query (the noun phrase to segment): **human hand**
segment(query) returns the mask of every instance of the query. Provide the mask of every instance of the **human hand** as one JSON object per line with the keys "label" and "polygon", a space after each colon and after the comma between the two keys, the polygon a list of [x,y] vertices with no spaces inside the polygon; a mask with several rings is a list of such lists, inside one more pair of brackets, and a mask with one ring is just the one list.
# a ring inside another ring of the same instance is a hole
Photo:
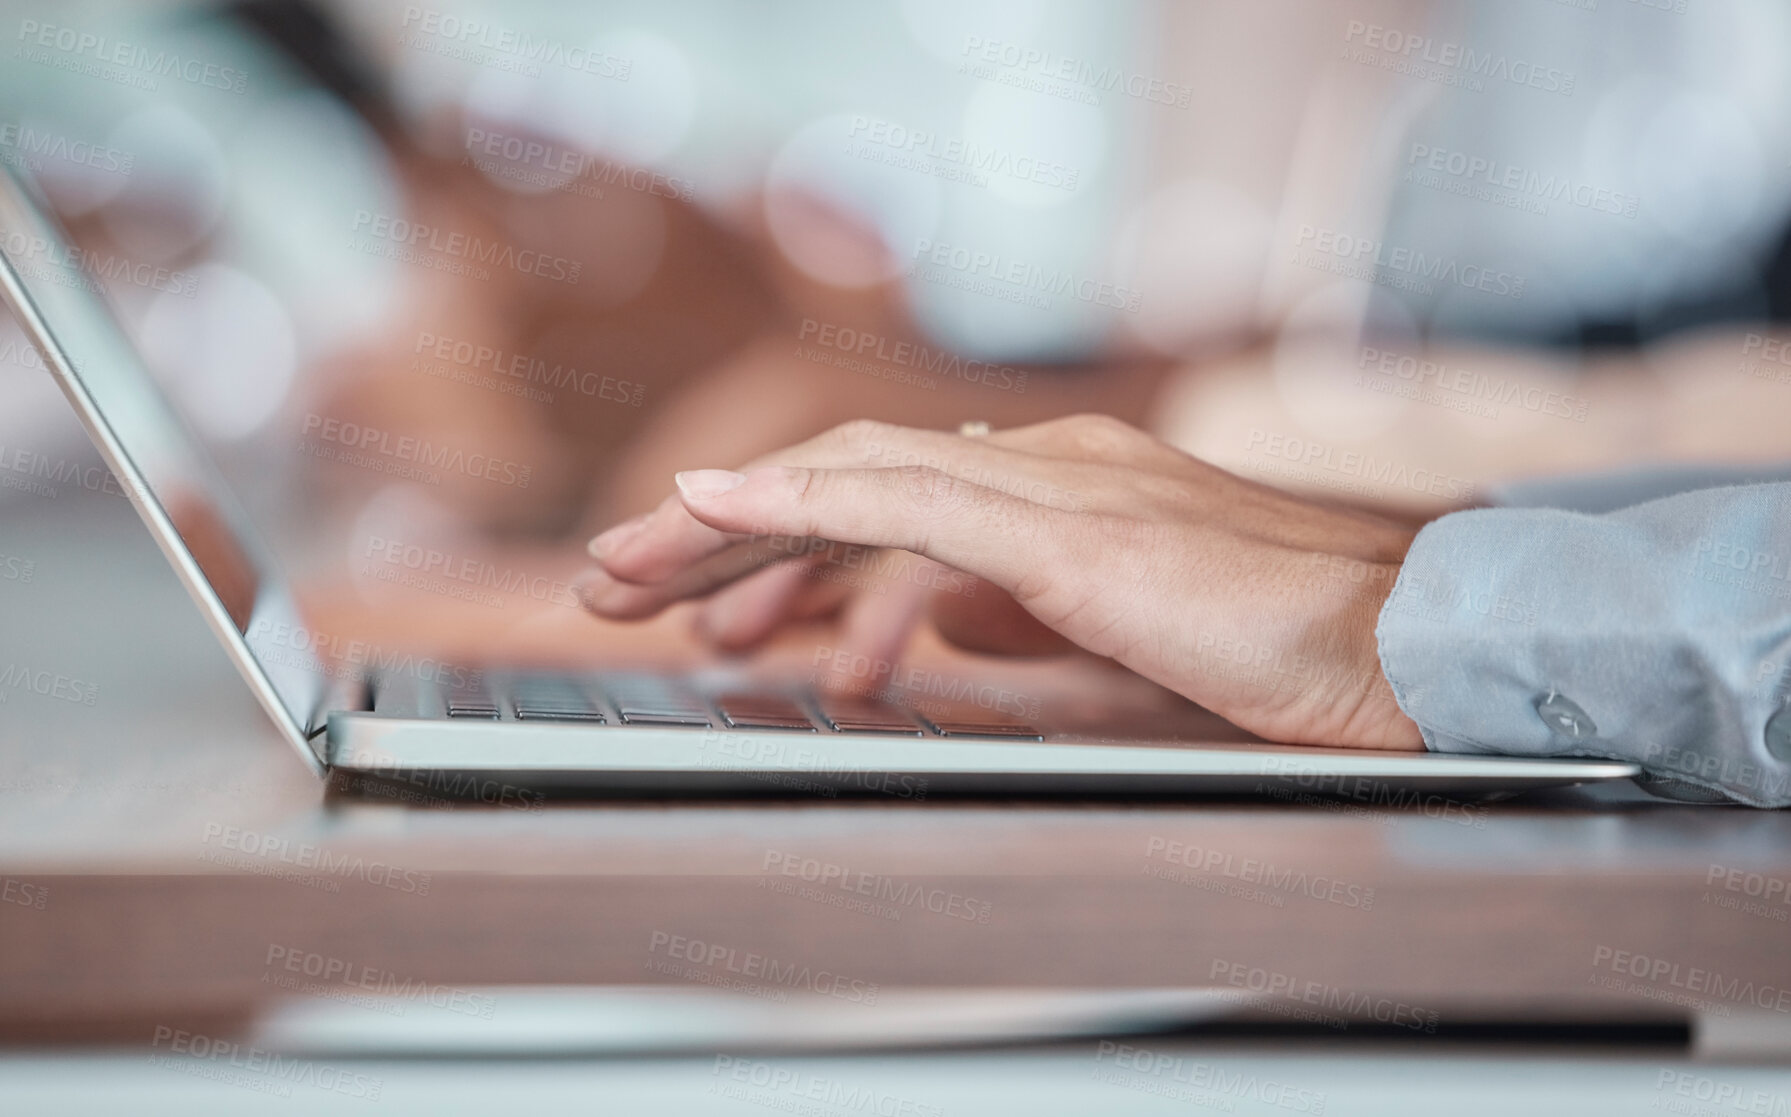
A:
{"label": "human hand", "polygon": [[[812,614],[837,594],[816,593],[816,566],[842,562],[836,546],[894,549],[975,579],[928,590],[942,633],[989,650],[1026,651],[1074,646],[1107,657],[1266,738],[1295,743],[1402,749],[1423,748],[1417,728],[1398,708],[1380,667],[1374,627],[1414,532],[1366,513],[1328,507],[1225,473],[1108,416],[1081,415],[975,438],[860,421],[750,463],[740,472],[706,469],[677,474],[678,492],[649,515],[611,529],[590,544],[600,565],[581,582],[580,596],[590,611],[613,618],[649,617],[677,600],[705,597],[737,619],[721,626],[718,642],[746,645],[786,620]],[[910,592],[878,619],[903,633],[915,613]]]}

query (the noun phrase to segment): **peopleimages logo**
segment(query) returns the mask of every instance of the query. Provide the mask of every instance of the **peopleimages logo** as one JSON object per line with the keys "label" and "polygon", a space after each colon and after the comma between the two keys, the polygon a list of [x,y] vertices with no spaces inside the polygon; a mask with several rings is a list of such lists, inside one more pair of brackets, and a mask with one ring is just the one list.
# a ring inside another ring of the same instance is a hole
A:
{"label": "peopleimages logo", "polygon": [[416,252],[420,250],[476,265],[488,265],[510,269],[522,274],[577,285],[582,273],[582,262],[498,242],[488,241],[464,232],[447,230],[392,215],[357,209],[352,231]]}
{"label": "peopleimages logo", "polygon": [[987,924],[993,907],[990,901],[976,899],[909,881],[899,881],[887,875],[859,870],[837,863],[779,850],[766,850],[761,870],[815,885],[825,891],[835,891],[912,910],[916,908],[967,922]]}
{"label": "peopleimages logo", "polygon": [[[335,986],[395,1002],[418,1002],[458,1014],[490,1019],[494,1016],[496,1002],[494,997],[396,974],[391,971],[282,944],[269,944],[264,963],[276,980],[268,982],[315,995],[335,992]],[[284,975],[315,979],[311,984],[277,980]]]}
{"label": "peopleimages logo", "polygon": [[29,882],[6,878],[0,888],[0,903],[9,903],[42,911],[47,905],[49,894],[49,887]]}
{"label": "peopleimages logo", "polygon": [[1475,587],[1447,574],[1433,574],[1408,571],[1387,606],[1389,612],[1412,616],[1438,623],[1464,617],[1469,613],[1532,628],[1539,623],[1542,611],[1535,600],[1512,594],[1499,592],[1491,585]]}
{"label": "peopleimages logo", "polygon": [[15,338],[8,338],[0,342],[0,364],[13,365],[34,371],[46,371],[46,366],[41,356],[35,348],[23,339]]}
{"label": "peopleimages logo", "polygon": [[1646,748],[1641,759],[1644,764],[1663,770],[1658,774],[1692,777],[1706,784],[1742,790],[1764,798],[1778,798],[1791,793],[1791,771],[1781,764],[1766,767],[1754,762],[1706,752],[1696,747],[1689,748],[1655,743]]}
{"label": "peopleimages logo", "polygon": [[523,488],[527,488],[532,478],[532,467],[476,452],[469,454],[457,448],[435,444],[415,436],[395,435],[379,428],[308,413],[303,424],[303,434],[359,453],[373,453],[398,462]]}
{"label": "peopleimages logo", "polygon": [[[962,246],[922,240],[917,243],[910,275],[938,282],[925,268],[941,269],[973,279],[1003,285],[1016,291],[1044,297],[1069,296],[1090,305],[1136,313],[1141,307],[1142,293],[1135,289],[1087,277],[1080,277],[1066,269],[1048,268],[1033,262]],[[975,285],[946,284],[974,291],[983,289]],[[1049,307],[1049,301],[1035,301],[1031,305]]]}
{"label": "peopleimages logo", "polygon": [[11,555],[0,554],[0,580],[28,583],[33,580],[36,568],[36,562]]}
{"label": "peopleimages logo", "polygon": [[[1210,967],[1208,980],[1272,998],[1282,998],[1342,1014],[1343,1019],[1362,1018],[1427,1034],[1435,1034],[1440,1019],[1437,1012],[1390,998],[1345,989],[1322,982],[1300,979],[1286,973],[1215,958]],[[1248,1000],[1226,993],[1221,998],[1248,1005]]]}
{"label": "peopleimages logo", "polygon": [[[1508,198],[1532,200],[1536,203],[1565,201],[1580,208],[1630,218],[1638,216],[1639,200],[1636,196],[1583,182],[1575,183],[1567,175],[1546,174],[1493,159],[1414,142],[1407,159],[1407,181],[1517,207],[1514,203],[1501,201],[1498,195],[1475,193],[1474,186],[1510,192]],[[1420,176],[1426,173],[1445,177],[1428,180]],[[1536,211],[1546,213],[1546,205]]]}
{"label": "peopleimages logo", "polygon": [[[1593,966],[1595,970],[1608,969],[1612,974],[1636,978],[1648,983],[1648,987],[1628,985],[1629,991],[1672,1003],[1688,1004],[1692,995],[1703,996],[1737,1004],[1744,1004],[1779,1013],[1791,1012],[1791,990],[1770,984],[1726,976],[1716,971],[1598,944],[1594,949]],[[1615,987],[1599,973],[1593,973],[1591,983]]]}
{"label": "peopleimages logo", "polygon": [[[380,561],[389,568],[411,572],[423,578],[418,588],[433,588],[428,581],[428,576],[437,575],[469,587],[495,590],[501,593],[528,597],[533,600],[573,608],[579,608],[579,602],[569,583],[511,568],[501,568],[489,562],[377,536],[370,536],[362,558]],[[493,597],[500,606],[503,599]]]}
{"label": "peopleimages logo", "polygon": [[1676,1096],[1658,1097],[1648,1107],[1689,1117],[1716,1117],[1731,1113],[1744,1117],[1791,1117],[1791,1097],[1687,1071],[1663,1069],[1658,1072],[1655,1090],[1662,1094],[1670,1093]]}
{"label": "peopleimages logo", "polygon": [[391,650],[366,640],[310,631],[305,626],[282,623],[263,617],[252,626],[247,636],[258,658],[321,672],[333,678],[414,677],[422,681],[459,688],[480,684],[483,672],[406,650]]}
{"label": "peopleimages logo", "polygon": [[[246,73],[237,69],[182,56],[176,52],[149,48],[78,29],[26,19],[20,22],[17,57],[77,73],[90,73],[92,64],[107,65],[138,72],[136,79],[127,83],[152,91],[156,88],[153,78],[172,77],[196,85],[241,94],[246,91]],[[96,76],[117,80],[120,74],[97,71]],[[60,59],[44,52],[53,50],[64,57]]]}
{"label": "peopleimages logo", "polygon": [[1791,921],[1791,880],[1713,863],[1707,871],[1706,886],[1717,885],[1729,895],[1707,891],[1702,896],[1702,903],[1780,922]]}
{"label": "peopleimages logo", "polygon": [[711,1073],[715,1079],[705,1093],[806,1117],[823,1117],[830,1114],[856,1113],[880,1117],[944,1117],[946,1111],[941,1106],[806,1071],[801,1072],[758,1060],[717,1054]]}
{"label": "peopleimages logo", "polygon": [[1146,858],[1177,864],[1206,875],[1217,875],[1245,883],[1360,910],[1373,910],[1375,889],[1320,874],[1311,874],[1257,858],[1152,836],[1147,842]]}
{"label": "peopleimages logo", "polygon": [[1755,333],[1747,333],[1741,350],[1743,358],[1739,371],[1758,379],[1762,379],[1783,384],[1791,384],[1791,346],[1782,340]]}
{"label": "peopleimages logo", "polygon": [[1099,66],[1085,59],[1061,55],[1048,50],[973,35],[967,36],[961,55],[969,61],[959,66],[959,72],[1028,90],[1043,92],[1092,105],[1100,105],[1099,93],[1118,92],[1138,100],[1185,109],[1191,104],[1193,87],[1112,66]]}
{"label": "peopleimages logo", "polygon": [[[466,160],[489,174],[555,190],[581,180],[592,186],[617,186],[654,196],[690,201],[694,194],[694,184],[689,180],[667,176],[661,172],[617,162],[580,150],[537,139],[511,135],[478,128],[468,128],[465,138]],[[600,200],[603,195],[600,189],[593,195]]]}
{"label": "peopleimages logo", "polygon": [[849,978],[826,969],[782,961],[763,954],[654,929],[650,934],[649,953],[662,963],[656,967],[649,961],[649,969],[679,977],[663,964],[664,960],[682,961],[701,969],[682,974],[693,980],[703,980],[693,975],[701,974],[719,979],[708,983],[731,987],[740,982],[750,983],[749,987],[799,990],[867,1005],[875,1004],[879,991],[878,983]]}
{"label": "peopleimages logo", "polygon": [[0,122],[0,148],[8,149],[8,153],[0,153],[0,162],[22,161],[29,169],[40,170],[44,159],[71,165],[84,166],[110,173],[128,175],[135,163],[135,154],[108,146],[102,146],[35,129],[20,122]]}
{"label": "peopleimages logo", "polygon": [[1403,464],[1375,457],[1358,451],[1340,451],[1328,444],[1253,428],[1247,442],[1246,451],[1289,462],[1379,484],[1388,488],[1403,489],[1456,501],[1467,501],[1473,499],[1474,487],[1471,481],[1421,468],[1412,469]]}
{"label": "peopleimages logo", "polygon": [[[1093,1079],[1228,1112],[1235,1110],[1229,1098],[1245,1098],[1294,1112],[1321,1115],[1325,1112],[1327,1094],[1305,1089],[1243,1071],[1229,1070],[1219,1063],[1202,1061],[1102,1039],[1097,1046]],[[1115,1068],[1150,1077],[1144,1080],[1130,1079],[1113,1073]]]}
{"label": "peopleimages logo", "polygon": [[704,754],[698,761],[703,767],[735,773],[771,784],[835,797],[841,785],[919,802],[926,798],[928,780],[924,777],[865,768],[806,745],[795,744],[767,735],[723,732],[711,729],[704,733],[699,745]]}
{"label": "peopleimages logo", "polygon": [[1711,582],[1774,598],[1791,598],[1791,555],[1751,547],[1701,536],[1696,541],[1694,553],[1695,563],[1692,575],[1702,581]]}
{"label": "peopleimages logo", "polygon": [[1732,543],[1701,536],[1696,540],[1694,553],[1703,561],[1726,568],[1780,581],[1791,580],[1791,560],[1785,554],[1751,549]]}
{"label": "peopleimages logo", "polygon": [[[1391,246],[1379,240],[1303,223],[1297,236],[1295,263],[1422,294],[1431,294],[1437,282],[1513,299],[1521,298],[1526,284],[1525,277],[1403,247]],[[1342,263],[1340,267],[1324,263],[1322,256]]]}
{"label": "peopleimages logo", "polygon": [[1203,630],[1198,633],[1195,653],[1199,669],[1210,677],[1235,680],[1273,691],[1292,692],[1331,691],[1386,699],[1378,693],[1384,684],[1378,671],[1358,670],[1332,662],[1325,658],[1290,652],[1270,645],[1253,643]]}
{"label": "peopleimages logo", "polygon": [[51,485],[72,485],[87,491],[123,496],[127,492],[118,479],[105,466],[68,459],[55,459],[22,447],[9,447],[0,442],[0,489],[11,488],[50,498],[57,496],[59,491]]}
{"label": "peopleimages logo", "polygon": [[485,62],[476,52],[487,51],[499,56],[504,69],[532,76],[540,75],[544,65],[619,81],[628,81],[632,74],[633,60],[603,51],[565,45],[559,41],[479,20],[469,20],[455,14],[410,5],[406,7],[400,24],[405,33],[402,44],[445,56]]}
{"label": "peopleimages logo", "polygon": [[850,139],[942,165],[961,169],[971,175],[996,175],[1073,192],[1079,186],[1080,170],[1057,162],[1011,151],[993,144],[975,143],[959,138],[947,138],[926,130],[909,128],[889,120],[859,115],[852,118],[848,133]]}
{"label": "peopleimages logo", "polygon": [[818,644],[811,659],[811,668],[823,667],[838,675],[848,675],[912,700],[919,698],[966,704],[1020,718],[1035,719],[1040,718],[1041,704],[1039,698],[992,685],[915,666],[872,657],[845,649]]}
{"label": "peopleimages logo", "polygon": [[[1488,816],[1487,807],[1452,800],[1441,794],[1394,786],[1383,780],[1365,776],[1348,776],[1326,771],[1307,762],[1269,756],[1262,763],[1263,782],[1258,784],[1256,790],[1280,798],[1294,797],[1283,793],[1298,789],[1296,801],[1308,804],[1333,803],[1357,813],[1359,817],[1396,818],[1393,814],[1362,815],[1355,811],[1355,804],[1404,810],[1417,809],[1427,817],[1483,830]],[[1351,802],[1337,804],[1337,799]]]}
{"label": "peopleimages logo", "polygon": [[904,580],[929,589],[974,597],[981,583],[977,578],[940,564],[915,560],[910,553],[883,548],[841,543],[817,537],[795,537],[754,531],[767,550],[766,564],[794,561],[819,560],[842,571],[864,572],[868,577],[859,580],[866,589],[876,584],[871,579]]}
{"label": "peopleimages logo", "polygon": [[53,242],[46,238],[0,229],[0,242],[18,270],[28,276],[59,285],[104,294],[103,282],[127,283],[164,293],[190,298],[197,293],[197,276],[193,273],[135,261],[116,255]]}
{"label": "peopleimages logo", "polygon": [[804,318],[799,328],[798,341],[809,341],[839,352],[904,368],[1001,390],[1011,390],[1019,394],[1026,390],[1028,374],[1025,370],[934,349],[919,343],[892,340],[887,336],[851,327]]}
{"label": "peopleimages logo", "polygon": [[[413,348],[413,354],[442,363],[435,366],[413,360],[413,368],[432,376],[499,390],[543,402],[553,402],[552,393],[532,390],[534,385],[556,390],[568,389],[597,400],[640,407],[645,399],[645,384],[623,380],[521,354],[422,331]],[[496,380],[483,376],[489,372]]]}
{"label": "peopleimages logo", "polygon": [[[1370,370],[1383,379],[1383,383],[1400,382],[1414,388],[1413,392],[1398,391],[1391,394],[1431,401],[1421,390],[1432,387],[1455,394],[1464,399],[1500,406],[1516,406],[1526,411],[1584,422],[1589,414],[1589,400],[1514,378],[1480,373],[1445,363],[1364,345],[1359,352],[1358,370]],[[1358,384],[1378,389],[1381,385],[1359,379]]]}
{"label": "peopleimages logo", "polygon": [[315,843],[301,842],[214,822],[207,824],[201,843],[210,848],[199,859],[217,863],[230,863],[230,859],[214,855],[220,849],[257,859],[270,865],[302,869],[324,875],[358,879],[368,884],[408,894],[428,896],[432,874],[401,869],[377,860],[370,861],[359,855],[335,854]]}
{"label": "peopleimages logo", "polygon": [[5,703],[15,691],[30,693],[88,707],[97,705],[97,684],[50,671],[34,670],[17,663],[9,663],[0,668],[0,703]]}
{"label": "peopleimages logo", "polygon": [[352,1073],[307,1059],[284,1056],[277,1052],[158,1024],[153,1034],[150,1064],[278,1096],[293,1097],[292,1086],[305,1086],[376,1102],[383,1089],[383,1079],[365,1074]]}
{"label": "peopleimages logo", "polygon": [[[865,459],[883,468],[924,467],[991,489],[1049,507],[1074,512],[1085,512],[1092,504],[1092,499],[1083,494],[1032,478],[997,471],[979,463],[955,462],[935,454],[904,447],[886,446],[871,440],[865,447]],[[966,596],[974,596],[978,579],[967,577],[962,589]],[[954,583],[951,592],[961,592]]]}
{"label": "peopleimages logo", "polygon": [[1482,52],[1453,41],[1443,41],[1353,19],[1348,23],[1345,41],[1378,53],[1374,55],[1345,46],[1345,59],[1375,65],[1383,69],[1480,90],[1485,79],[1498,80],[1570,97],[1576,84],[1575,74],[1490,51]]}

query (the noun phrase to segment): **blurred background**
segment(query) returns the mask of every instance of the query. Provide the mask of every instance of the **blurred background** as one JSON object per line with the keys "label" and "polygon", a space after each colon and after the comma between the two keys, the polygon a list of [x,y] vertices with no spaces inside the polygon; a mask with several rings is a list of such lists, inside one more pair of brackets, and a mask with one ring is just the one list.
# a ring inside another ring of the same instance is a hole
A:
{"label": "blurred background", "polygon": [[[169,391],[236,483],[329,628],[376,610],[420,640],[474,643],[495,627],[494,610],[377,578],[366,561],[378,541],[400,540],[570,578],[589,534],[664,497],[674,469],[733,465],[856,416],[948,429],[971,417],[1006,426],[1080,410],[1110,411],[1224,466],[1288,487],[1423,517],[1519,490],[1532,479],[1666,462],[1757,468],[1783,455],[1791,366],[1771,327],[1791,306],[1786,210],[1791,203],[1791,12],[1769,0],[1517,0],[1511,4],[1282,0],[809,3],[33,3],[8,0],[0,97],[0,159],[42,185]],[[0,334],[0,443],[54,463],[91,456],[14,328]],[[34,499],[28,470],[17,471],[0,502]]]}
{"label": "blurred background", "polygon": [[[0,0],[0,162],[42,189],[158,378],[297,581],[311,637],[290,647],[363,663],[368,644],[457,660],[690,653],[688,610],[636,627],[599,625],[569,598],[589,535],[666,497],[674,470],[734,465],[860,416],[947,430],[1101,410],[1250,478],[1415,520],[1495,500],[1588,506],[1593,478],[1640,496],[1674,478],[1784,476],[1791,453],[1791,9],[1775,0],[1030,0],[176,3]],[[0,318],[0,665],[74,681],[60,696],[0,691],[0,1109],[240,1113],[294,1084],[190,1043],[218,1036],[301,1058],[294,1111],[354,1110],[483,1112],[521,1096],[640,1112],[1009,1112],[1510,1113],[1788,1111],[1784,1014],[1733,1003],[1683,1007],[1658,983],[1611,993],[1593,951],[1616,949],[1785,988],[1782,904],[1743,911],[1711,881],[1787,881],[1783,814],[1671,806],[1635,791],[1479,808],[1484,830],[1423,813],[1267,803],[563,802],[539,811],[328,794],[287,756],[134,520],[37,356]],[[1292,1028],[1272,1014],[1222,1034],[1151,1036],[1147,1073],[1109,1037],[1229,1019],[1243,1004],[1212,977],[1221,959],[1441,1009],[1448,1048],[1374,1048],[1390,1029]],[[987,898],[988,927],[909,910],[900,921],[765,887],[801,858]],[[662,968],[669,934],[885,983],[878,1012]],[[342,983],[291,987],[275,957],[333,959],[459,998],[447,1006],[344,999]],[[1366,890],[1373,910],[1237,888],[1229,853]],[[287,850],[400,868],[428,894],[292,866]],[[1168,839],[1227,855],[1225,874],[1161,878],[1147,851]],[[1044,664],[1015,666],[1022,700],[1062,701],[1072,685]],[[418,577],[417,550],[449,555],[474,578]],[[1074,684],[1130,699],[1104,674]]]}

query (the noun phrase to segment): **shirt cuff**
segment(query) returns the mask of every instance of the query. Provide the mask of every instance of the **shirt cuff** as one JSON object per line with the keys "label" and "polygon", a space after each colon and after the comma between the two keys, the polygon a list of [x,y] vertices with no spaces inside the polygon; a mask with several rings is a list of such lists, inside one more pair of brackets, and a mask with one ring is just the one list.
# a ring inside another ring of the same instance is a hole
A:
{"label": "shirt cuff", "polygon": [[1431,751],[1539,757],[1599,757],[1639,763],[1649,775],[1649,790],[1673,796],[1674,786],[1703,801],[1725,797],[1760,806],[1791,805],[1791,766],[1765,749],[1763,727],[1778,704],[1758,687],[1761,644],[1736,630],[1720,631],[1731,620],[1685,582],[1690,546],[1680,521],[1663,546],[1644,509],[1629,520],[1549,509],[1482,509],[1453,513],[1425,526],[1415,539],[1376,625],[1380,662],[1401,710],[1416,723]]}

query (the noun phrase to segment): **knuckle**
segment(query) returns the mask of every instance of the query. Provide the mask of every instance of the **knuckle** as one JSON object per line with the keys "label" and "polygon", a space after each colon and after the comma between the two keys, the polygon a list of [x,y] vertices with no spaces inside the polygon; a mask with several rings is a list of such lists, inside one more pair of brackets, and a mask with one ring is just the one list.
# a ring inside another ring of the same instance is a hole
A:
{"label": "knuckle", "polygon": [[1057,585],[1057,571],[1043,566],[1034,566],[1022,573],[1010,592],[1012,597],[1022,605],[1042,600],[1050,595]]}
{"label": "knuckle", "polygon": [[1109,415],[1097,413],[1084,413],[1069,417],[1065,424],[1069,433],[1079,447],[1088,453],[1105,456],[1135,446],[1143,436],[1135,427]]}
{"label": "knuckle", "polygon": [[[799,506],[810,505],[821,498],[826,487],[825,470],[791,466],[778,467],[787,485],[792,501]],[[751,533],[756,536],[770,533],[766,525],[754,522]]]}
{"label": "knuckle", "polygon": [[1202,490],[1176,477],[1170,477],[1134,469],[1127,478],[1137,507],[1148,509],[1166,509],[1172,514],[1185,514],[1199,510],[1204,503]]}
{"label": "knuckle", "polygon": [[891,424],[869,419],[855,419],[834,427],[830,433],[830,437],[838,447],[855,458],[864,457],[877,447],[890,443],[891,434],[896,428]]}
{"label": "knuckle", "polygon": [[923,513],[942,514],[966,505],[973,499],[972,492],[974,486],[941,470],[922,465],[904,465],[895,470],[895,481],[904,499],[916,510]]}

